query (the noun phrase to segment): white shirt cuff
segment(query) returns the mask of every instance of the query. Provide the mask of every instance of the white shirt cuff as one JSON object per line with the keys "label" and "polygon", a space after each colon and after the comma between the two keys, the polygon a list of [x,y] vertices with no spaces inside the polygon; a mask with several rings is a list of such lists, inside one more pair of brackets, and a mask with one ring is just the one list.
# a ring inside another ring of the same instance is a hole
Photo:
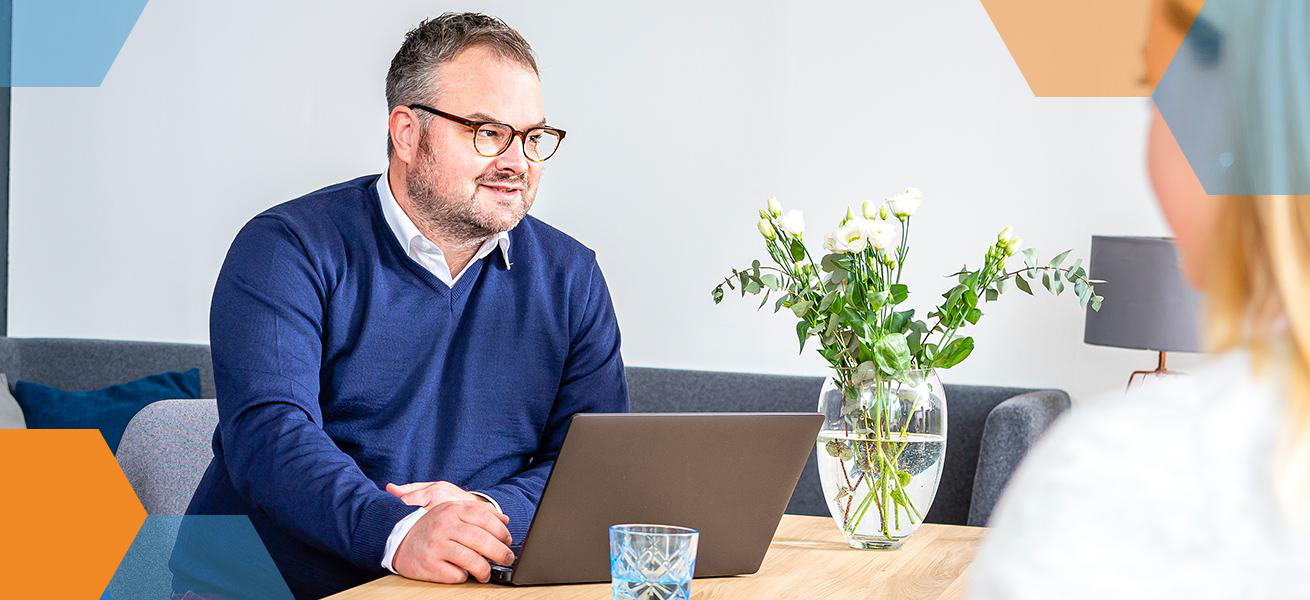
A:
{"label": "white shirt cuff", "polygon": [[500,506],[493,498],[486,494],[479,492],[473,491],[468,492],[480,497],[488,501],[495,509],[499,513],[503,513]]}
{"label": "white shirt cuff", "polygon": [[427,508],[420,507],[399,521],[394,527],[392,532],[387,538],[384,549],[384,554],[381,565],[390,572],[398,574],[393,567],[393,559],[400,545],[410,530],[427,511]]}

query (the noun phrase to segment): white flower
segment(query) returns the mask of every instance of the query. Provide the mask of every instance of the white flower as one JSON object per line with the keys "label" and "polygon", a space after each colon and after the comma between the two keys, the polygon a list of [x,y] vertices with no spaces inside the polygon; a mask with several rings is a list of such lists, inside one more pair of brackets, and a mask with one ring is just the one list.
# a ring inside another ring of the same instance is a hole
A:
{"label": "white flower", "polygon": [[1007,226],[998,233],[997,241],[1002,244],[1006,244],[1013,236],[1013,229],[1011,226]]}
{"label": "white flower", "polygon": [[877,249],[886,252],[893,250],[899,245],[901,229],[899,224],[888,220],[863,220],[862,226],[866,233],[868,244]]}
{"label": "white flower", "polygon": [[1022,245],[1022,238],[1016,236],[1012,238],[1007,242],[1006,246],[1006,250],[1009,255],[1013,255],[1019,251]]}
{"label": "white flower", "polygon": [[781,230],[799,239],[803,236],[804,222],[802,211],[793,209],[788,211],[778,219],[778,224]]}
{"label": "white flower", "polygon": [[768,211],[775,217],[781,216],[783,209],[781,204],[774,195],[768,198],[767,205]]}
{"label": "white flower", "polygon": [[867,232],[861,225],[866,220],[856,219],[845,223],[825,238],[825,246],[829,251],[842,254],[863,252],[867,245]]}
{"label": "white flower", "polygon": [[757,228],[764,238],[771,241],[776,238],[775,230],[768,220],[762,219],[757,224]]}
{"label": "white flower", "polygon": [[913,215],[917,210],[921,204],[923,195],[918,189],[911,187],[902,192],[891,196],[887,201],[892,214],[898,218],[903,219]]}

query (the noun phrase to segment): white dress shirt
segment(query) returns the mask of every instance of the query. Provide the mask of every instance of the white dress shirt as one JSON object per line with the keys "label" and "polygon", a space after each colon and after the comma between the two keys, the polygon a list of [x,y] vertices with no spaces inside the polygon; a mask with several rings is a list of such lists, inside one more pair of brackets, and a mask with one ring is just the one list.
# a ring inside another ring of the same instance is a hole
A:
{"label": "white dress shirt", "polygon": [[[486,257],[498,246],[507,268],[511,267],[508,251],[509,241],[508,232],[502,232],[485,240],[468,264],[459,274],[452,274],[443,253],[437,245],[425,237],[396,200],[389,185],[389,169],[382,172],[377,187],[382,213],[391,230],[407,255],[451,288],[473,263]],[[427,512],[425,508],[419,507],[396,524],[385,542],[382,566],[395,574],[392,563],[397,549],[414,524]],[[490,502],[498,512],[502,512],[497,502],[489,496],[476,492],[470,492]]]}

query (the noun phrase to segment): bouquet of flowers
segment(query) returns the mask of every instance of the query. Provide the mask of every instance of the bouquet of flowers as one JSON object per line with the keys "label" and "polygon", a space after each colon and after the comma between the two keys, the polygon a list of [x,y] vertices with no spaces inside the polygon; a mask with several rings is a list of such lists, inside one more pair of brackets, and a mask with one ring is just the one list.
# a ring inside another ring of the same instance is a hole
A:
{"label": "bouquet of flowers", "polygon": [[[995,301],[1012,287],[1032,296],[1036,282],[1056,296],[1070,287],[1081,306],[1099,310],[1102,300],[1080,259],[1066,266],[1067,250],[1042,263],[1033,248],[1021,249],[1022,241],[1006,226],[983,253],[980,267],[965,266],[951,276],[955,284],[941,295],[941,300],[920,319],[914,309],[904,307],[911,292],[901,280],[910,250],[911,221],[924,197],[918,189],[909,188],[878,203],[866,199],[859,214],[849,208],[822,244],[827,253],[816,262],[804,242],[804,217],[800,210],[785,210],[776,198],[770,198],[757,223],[772,265],[756,260],[748,267],[734,270],[711,290],[716,305],[729,290],[763,296],[761,310],[775,294],[774,313],[788,307],[797,319],[795,330],[802,353],[810,337],[818,339],[818,351],[833,369],[833,382],[843,391],[842,427],[864,442],[831,439],[823,448],[830,456],[852,464],[843,474],[836,499],[848,502],[840,520],[852,532],[871,505],[877,507],[882,532],[891,538],[893,512],[897,526],[903,511],[911,524],[922,520],[922,512],[905,490],[912,476],[900,462],[910,441],[900,414],[909,415],[913,410],[893,411],[892,382],[907,381],[906,372],[944,370],[959,364],[973,352],[975,341],[961,332],[983,316],[982,304]],[[1009,269],[1006,262],[1022,251],[1024,267]],[[862,483],[868,491],[857,505],[851,506]],[[863,390],[869,401],[859,401]]]}

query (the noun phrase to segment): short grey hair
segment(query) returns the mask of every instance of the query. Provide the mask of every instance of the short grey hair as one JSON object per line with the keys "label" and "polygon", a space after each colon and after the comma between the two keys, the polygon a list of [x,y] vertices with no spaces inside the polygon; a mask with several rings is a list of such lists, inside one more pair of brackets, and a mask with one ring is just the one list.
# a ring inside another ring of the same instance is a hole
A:
{"label": "short grey hair", "polygon": [[[479,13],[445,13],[438,17],[425,20],[406,34],[404,41],[392,60],[386,78],[386,96],[389,114],[396,106],[416,102],[431,102],[437,92],[436,67],[451,60],[462,51],[474,46],[484,46],[496,52],[501,58],[519,63],[539,74],[534,54],[528,42],[515,30],[498,18]],[[388,131],[387,146],[388,159],[392,155],[393,145]],[[422,119],[431,118],[424,113]]]}

